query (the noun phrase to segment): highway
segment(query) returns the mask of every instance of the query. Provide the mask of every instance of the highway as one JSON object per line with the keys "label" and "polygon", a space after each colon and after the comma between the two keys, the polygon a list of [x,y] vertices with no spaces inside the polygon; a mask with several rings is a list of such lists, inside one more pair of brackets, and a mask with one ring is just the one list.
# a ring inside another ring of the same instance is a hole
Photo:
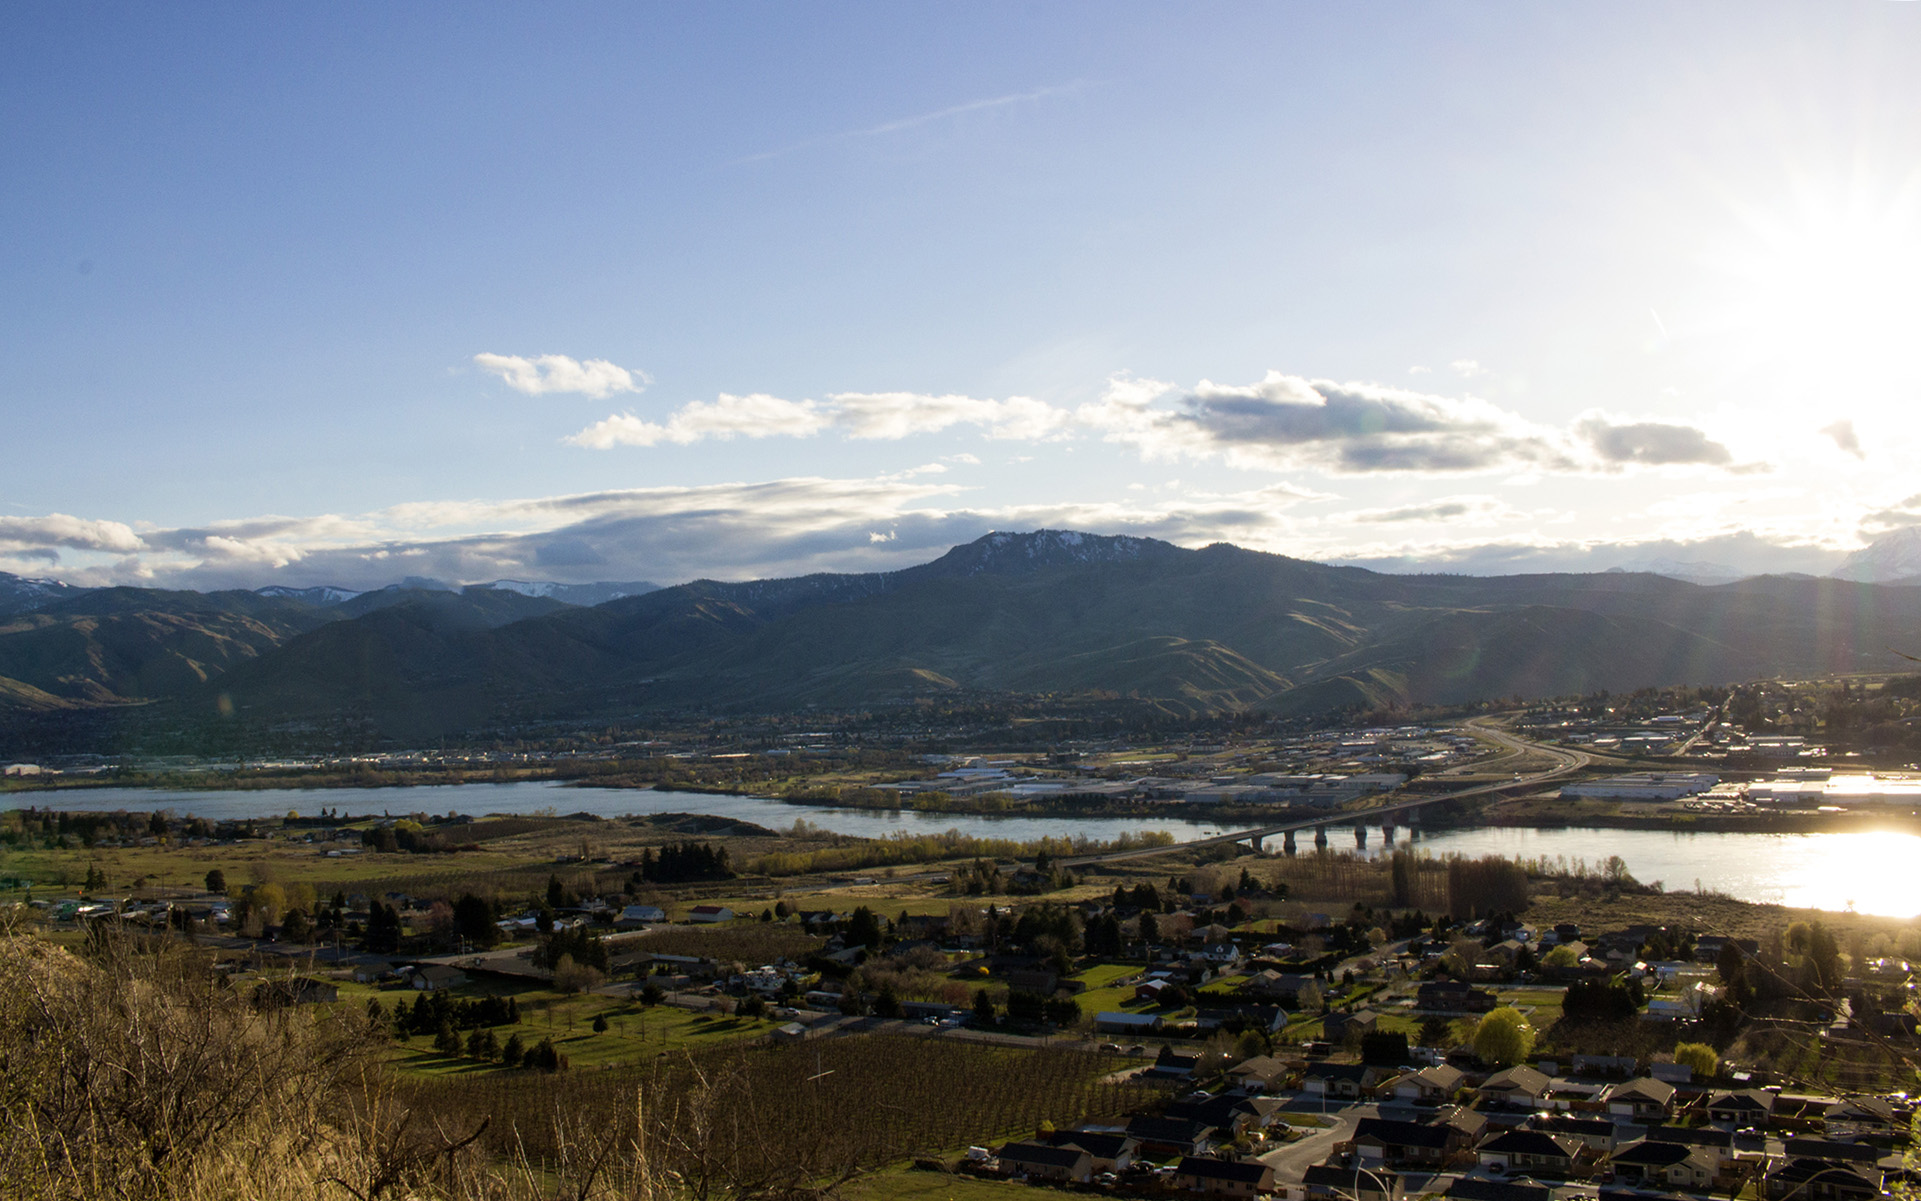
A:
{"label": "highway", "polygon": [[1059,861],[1063,867],[1078,867],[1161,855],[1194,848],[1283,836],[1290,832],[1365,821],[1369,824],[1388,824],[1423,807],[1509,789],[1539,785],[1588,767],[1594,758],[1585,752],[1544,745],[1521,738],[1494,724],[1496,717],[1481,717],[1463,723],[1478,737],[1503,747],[1508,753],[1478,767],[1480,771],[1499,770],[1501,765],[1529,756],[1544,757],[1552,761],[1552,766],[1528,773],[1515,773],[1512,779],[1491,781],[1447,793],[1405,800],[1369,809],[1332,811],[1315,817],[1228,833],[1171,845],[1064,858]]}

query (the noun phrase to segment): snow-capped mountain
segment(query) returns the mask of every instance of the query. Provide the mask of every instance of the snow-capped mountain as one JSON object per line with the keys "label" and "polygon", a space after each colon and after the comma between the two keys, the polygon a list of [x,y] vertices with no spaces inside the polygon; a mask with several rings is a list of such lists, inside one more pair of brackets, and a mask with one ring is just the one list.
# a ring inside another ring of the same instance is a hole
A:
{"label": "snow-capped mountain", "polygon": [[67,598],[90,590],[48,579],[21,577],[0,571],[0,617],[33,611]]}
{"label": "snow-capped mountain", "polygon": [[1723,564],[1697,560],[1687,560],[1672,558],[1654,558],[1610,568],[1608,572],[1643,572],[1707,586],[1731,583],[1749,577],[1755,573]]}
{"label": "snow-capped mountain", "polygon": [[1869,583],[1921,582],[1921,527],[1908,527],[1895,530],[1876,538],[1867,546],[1849,555],[1831,574],[1836,578]]}
{"label": "snow-capped mountain", "polygon": [[491,589],[515,592],[523,596],[554,599],[570,605],[591,606],[626,597],[639,595],[660,590],[660,586],[647,581],[617,582],[599,582],[588,584],[573,584],[549,581],[498,580],[487,584],[470,585],[475,589]]}
{"label": "snow-capped mountain", "polygon": [[256,594],[267,597],[294,600],[321,606],[332,606],[363,594],[359,591],[330,586],[318,586],[299,588],[277,585],[270,585],[255,590]]}

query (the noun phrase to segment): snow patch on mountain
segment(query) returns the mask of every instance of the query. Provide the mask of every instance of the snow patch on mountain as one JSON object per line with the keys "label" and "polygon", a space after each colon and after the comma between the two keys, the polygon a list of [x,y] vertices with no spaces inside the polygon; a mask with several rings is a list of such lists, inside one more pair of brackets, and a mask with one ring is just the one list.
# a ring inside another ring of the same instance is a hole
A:
{"label": "snow patch on mountain", "polygon": [[1907,527],[1892,531],[1875,539],[1867,546],[1849,555],[1831,574],[1835,578],[1868,583],[1921,582],[1921,527]]}
{"label": "snow patch on mountain", "polygon": [[1174,545],[1154,539],[1131,536],[1110,536],[1044,529],[1026,533],[996,531],[955,549],[927,567],[953,574],[1030,570],[1046,567],[1131,561],[1175,551]]}
{"label": "snow patch on mountain", "polygon": [[613,582],[599,582],[587,584],[575,584],[552,581],[536,581],[501,579],[490,583],[471,585],[470,589],[488,589],[514,592],[527,597],[553,599],[571,605],[592,606],[627,597],[640,595],[659,590],[659,586],[647,581]]}
{"label": "snow patch on mountain", "polygon": [[89,591],[89,589],[69,585],[53,579],[21,577],[0,571],[0,617],[34,611],[54,602]]}
{"label": "snow patch on mountain", "polygon": [[295,600],[322,606],[332,606],[363,594],[359,591],[330,586],[317,586],[298,588],[281,585],[271,585],[256,589],[254,593],[264,597]]}

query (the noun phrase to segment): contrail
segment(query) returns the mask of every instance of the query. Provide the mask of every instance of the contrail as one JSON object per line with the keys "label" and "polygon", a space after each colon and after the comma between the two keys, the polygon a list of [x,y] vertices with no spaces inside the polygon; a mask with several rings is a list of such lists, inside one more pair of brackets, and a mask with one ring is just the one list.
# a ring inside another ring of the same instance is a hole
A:
{"label": "contrail", "polygon": [[966,102],[927,113],[883,123],[872,127],[826,135],[806,140],[784,147],[733,160],[733,165],[769,160],[812,147],[841,141],[878,136],[901,131],[968,113],[1034,101],[1076,90],[1083,86],[1081,80],[1069,84],[1048,86],[1024,92]]}

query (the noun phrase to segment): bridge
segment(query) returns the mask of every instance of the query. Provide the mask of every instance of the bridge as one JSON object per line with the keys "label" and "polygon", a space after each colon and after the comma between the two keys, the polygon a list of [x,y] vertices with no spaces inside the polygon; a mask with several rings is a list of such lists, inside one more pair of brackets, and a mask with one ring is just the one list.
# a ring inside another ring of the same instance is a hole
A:
{"label": "bridge", "polygon": [[1407,820],[1426,806],[1523,787],[1532,787],[1570,774],[1591,765],[1594,757],[1584,752],[1549,746],[1521,738],[1492,724],[1492,718],[1474,718],[1464,724],[1477,736],[1501,745],[1508,753],[1486,765],[1486,769],[1498,769],[1499,765],[1530,755],[1551,759],[1553,766],[1529,773],[1516,773],[1511,780],[1488,782],[1447,793],[1408,799],[1365,810],[1327,814],[1170,845],[1065,858],[1058,861],[1066,868],[1149,857],[1181,850],[1243,842],[1259,853],[1266,839],[1280,836],[1291,849],[1296,832],[1315,829],[1317,847],[1327,846],[1327,827],[1355,825],[1357,846],[1366,846],[1366,827],[1377,824],[1387,831],[1399,824],[1415,824]]}

